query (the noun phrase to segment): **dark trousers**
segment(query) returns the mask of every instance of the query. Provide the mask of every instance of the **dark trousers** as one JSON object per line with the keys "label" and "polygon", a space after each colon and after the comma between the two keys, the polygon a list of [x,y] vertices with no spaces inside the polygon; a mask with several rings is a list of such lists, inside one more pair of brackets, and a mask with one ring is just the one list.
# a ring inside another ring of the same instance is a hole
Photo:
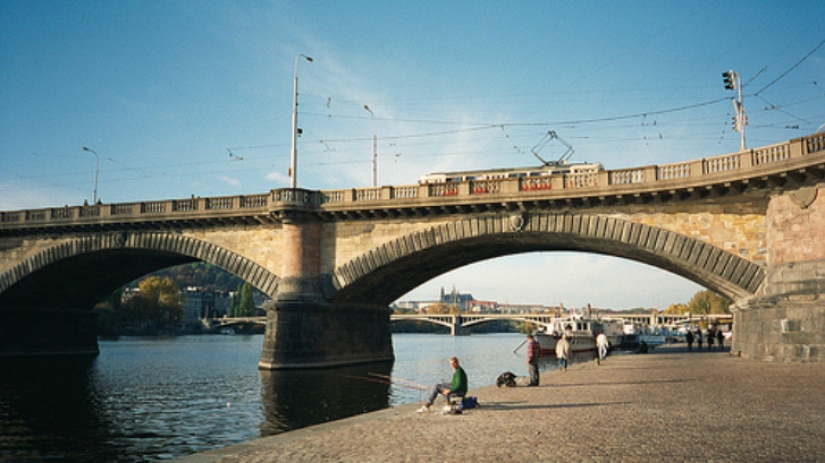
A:
{"label": "dark trousers", "polygon": [[530,380],[530,385],[536,386],[539,385],[539,359],[534,357],[530,360],[528,364]]}

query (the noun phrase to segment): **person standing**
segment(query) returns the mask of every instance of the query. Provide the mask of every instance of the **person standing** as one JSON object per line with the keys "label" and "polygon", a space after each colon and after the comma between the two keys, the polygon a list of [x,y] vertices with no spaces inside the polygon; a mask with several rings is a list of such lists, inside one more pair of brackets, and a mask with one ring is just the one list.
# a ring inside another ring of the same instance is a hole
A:
{"label": "person standing", "polygon": [[692,347],[694,340],[694,335],[692,331],[688,329],[685,336],[689,352],[690,351],[692,351]]}
{"label": "person standing", "polygon": [[721,329],[717,328],[716,333],[716,337],[718,342],[719,350],[721,351],[725,350],[723,349],[724,335]]}
{"label": "person standing", "polygon": [[539,368],[539,361],[541,352],[539,342],[537,342],[532,334],[527,334],[527,360],[530,379],[528,386],[539,386],[540,379]]}
{"label": "person standing", "polygon": [[609,342],[604,332],[602,331],[597,335],[596,340],[596,345],[598,349],[598,353],[599,361],[605,360],[609,346]]}
{"label": "person standing", "polygon": [[713,350],[713,346],[715,339],[715,333],[712,327],[708,329],[707,333],[707,337],[708,351],[712,351]]}
{"label": "person standing", "polygon": [[558,361],[559,368],[564,372],[567,368],[568,362],[570,355],[570,344],[565,335],[562,335],[557,341],[555,350]]}
{"label": "person standing", "polygon": [[697,328],[696,339],[698,348],[698,352],[702,350],[703,342],[703,337],[702,333],[701,328]]}
{"label": "person standing", "polygon": [[449,399],[450,394],[463,397],[466,393],[468,389],[468,379],[466,373],[459,363],[459,360],[455,357],[450,358],[450,364],[454,371],[451,383],[440,383],[436,384],[430,389],[429,394],[428,402],[417,411],[420,413],[429,411],[430,407],[435,401],[439,394],[444,395],[445,399]]}

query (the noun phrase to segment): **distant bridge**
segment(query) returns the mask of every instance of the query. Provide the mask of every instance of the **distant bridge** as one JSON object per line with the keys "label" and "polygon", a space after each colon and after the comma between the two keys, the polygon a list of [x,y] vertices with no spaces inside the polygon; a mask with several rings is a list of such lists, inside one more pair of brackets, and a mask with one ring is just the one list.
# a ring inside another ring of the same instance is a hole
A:
{"label": "distant bridge", "polygon": [[[488,314],[462,313],[460,314],[393,314],[390,318],[391,322],[421,321],[449,327],[453,336],[469,334],[469,327],[483,323],[503,320],[527,322],[546,327],[550,327],[556,319],[569,317],[557,317],[553,314]],[[685,323],[695,323],[701,321],[705,321],[711,324],[718,323],[732,323],[734,316],[727,314],[651,314],[629,313],[627,314],[611,314],[598,316],[603,320],[629,320],[636,324],[652,326],[665,325],[675,325]]]}
{"label": "distant bridge", "polygon": [[825,361],[825,133],[819,133],[764,147],[675,163],[595,172],[337,190],[276,189],[261,194],[54,207],[0,213],[0,356],[58,353],[96,354],[98,350],[93,307],[126,283],[165,267],[199,261],[217,265],[251,284],[271,298],[260,369],[309,368],[394,359],[388,305],[416,287],[454,269],[492,258],[532,252],[563,251],[595,253],[638,261],[681,276],[734,300],[734,352],[751,359]]}
{"label": "distant bridge", "polygon": [[218,326],[225,327],[243,325],[261,325],[266,326],[267,320],[267,316],[257,316],[253,317],[228,317],[207,319],[211,327],[212,326]]}

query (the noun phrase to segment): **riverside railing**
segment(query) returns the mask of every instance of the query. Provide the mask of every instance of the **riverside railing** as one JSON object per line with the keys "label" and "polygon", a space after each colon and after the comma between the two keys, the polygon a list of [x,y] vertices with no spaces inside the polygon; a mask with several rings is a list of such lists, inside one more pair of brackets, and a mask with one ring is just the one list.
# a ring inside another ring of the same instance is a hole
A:
{"label": "riverside railing", "polygon": [[257,212],[266,213],[269,209],[281,205],[312,207],[393,201],[400,203],[427,198],[449,198],[498,194],[527,194],[549,190],[576,190],[597,187],[646,184],[658,182],[700,178],[724,173],[739,172],[812,154],[825,152],[825,133],[819,133],[782,143],[730,154],[676,163],[618,170],[511,179],[497,179],[413,185],[314,191],[299,189],[276,189],[268,193],[225,197],[177,199],[173,200],[57,207],[40,209],[0,212],[0,228],[6,226],[95,221],[112,217],[127,219],[140,217],[159,218],[163,216]]}

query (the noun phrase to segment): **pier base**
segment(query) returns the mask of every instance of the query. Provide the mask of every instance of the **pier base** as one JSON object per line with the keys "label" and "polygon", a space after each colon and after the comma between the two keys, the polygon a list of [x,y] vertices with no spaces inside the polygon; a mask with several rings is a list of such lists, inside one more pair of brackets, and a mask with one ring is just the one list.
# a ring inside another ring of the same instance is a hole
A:
{"label": "pier base", "polygon": [[344,306],[317,302],[274,301],[267,306],[267,326],[259,368],[265,370],[322,368],[394,360],[390,323],[390,312],[388,308]]}
{"label": "pier base", "polygon": [[97,342],[96,315],[89,310],[49,309],[22,307],[0,307],[0,357],[67,355],[94,356],[100,354]]}
{"label": "pier base", "polygon": [[750,359],[791,362],[825,361],[825,261],[810,261],[769,267],[765,292],[734,309],[734,332],[731,352]]}

